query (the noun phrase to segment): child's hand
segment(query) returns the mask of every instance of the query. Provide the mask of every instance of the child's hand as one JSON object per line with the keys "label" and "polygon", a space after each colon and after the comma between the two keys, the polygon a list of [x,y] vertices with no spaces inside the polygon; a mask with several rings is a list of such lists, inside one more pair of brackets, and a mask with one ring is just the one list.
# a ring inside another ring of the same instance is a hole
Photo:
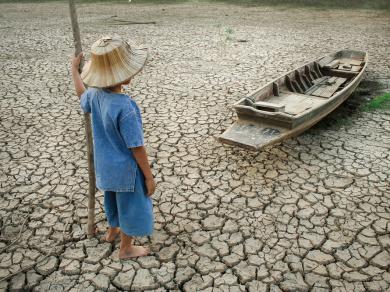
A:
{"label": "child's hand", "polygon": [[74,69],[78,71],[79,69],[80,63],[83,56],[83,53],[82,52],[76,56],[73,56],[72,61],[72,69]]}
{"label": "child's hand", "polygon": [[156,187],[156,185],[153,178],[148,178],[150,179],[146,179],[145,182],[147,190],[147,194],[148,196],[152,196],[155,191]]}

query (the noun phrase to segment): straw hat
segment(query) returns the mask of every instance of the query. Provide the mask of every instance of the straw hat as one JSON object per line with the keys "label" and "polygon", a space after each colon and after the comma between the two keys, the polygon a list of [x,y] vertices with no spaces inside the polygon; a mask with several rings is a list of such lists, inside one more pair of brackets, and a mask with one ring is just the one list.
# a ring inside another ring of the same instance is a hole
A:
{"label": "straw hat", "polygon": [[97,87],[102,88],[111,87],[122,83],[130,79],[138,73],[139,73],[145,64],[148,53],[146,48],[134,48],[117,36],[107,36],[100,39],[93,44],[91,48],[91,60],[85,64],[81,76],[84,83],[91,87]]}

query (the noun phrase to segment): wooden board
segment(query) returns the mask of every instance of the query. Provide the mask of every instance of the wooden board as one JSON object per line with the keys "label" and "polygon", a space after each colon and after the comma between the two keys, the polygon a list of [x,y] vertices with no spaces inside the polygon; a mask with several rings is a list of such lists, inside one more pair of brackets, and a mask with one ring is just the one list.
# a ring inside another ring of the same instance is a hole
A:
{"label": "wooden board", "polygon": [[[323,97],[331,97],[342,84],[347,80],[346,78],[336,77],[330,77],[326,83],[320,85],[316,90],[311,93],[311,95]],[[334,83],[332,84],[327,84],[329,83]]]}
{"label": "wooden board", "polygon": [[337,69],[339,70],[350,71],[351,71],[352,65],[347,64],[343,63],[342,63],[340,64],[339,65]]}
{"label": "wooden board", "polygon": [[352,72],[359,72],[360,71],[362,67],[361,66],[357,66],[353,65],[351,69]]}
{"label": "wooden board", "polygon": [[242,120],[238,120],[226,131],[218,138],[222,142],[234,145],[238,145],[244,148],[255,150],[258,149],[259,145],[265,145],[271,142],[281,136],[285,129],[273,126],[255,122],[251,121]]}
{"label": "wooden board", "polygon": [[287,92],[281,92],[280,96],[272,96],[265,101],[285,107],[283,112],[291,115],[297,115],[307,110],[324,102],[324,99],[312,96],[297,93]]}
{"label": "wooden board", "polygon": [[331,62],[323,66],[323,68],[331,69],[334,68],[338,67],[338,66],[340,62],[337,58],[336,60],[334,60]]}
{"label": "wooden board", "polygon": [[339,59],[340,64],[348,64],[352,65],[359,66],[363,63],[363,60],[358,59],[342,58],[343,59]]}
{"label": "wooden board", "polygon": [[253,104],[254,105],[256,109],[269,111],[276,112],[284,112],[285,110],[285,106],[280,104],[267,102],[262,101],[258,101]]}
{"label": "wooden board", "polygon": [[330,76],[324,76],[318,79],[314,80],[313,81],[314,85],[305,92],[306,95],[311,95],[312,93],[313,92],[323,83],[329,80]]}
{"label": "wooden board", "polygon": [[[285,112],[292,115],[297,115],[309,109],[310,109],[318,103],[310,97],[305,97],[307,98],[300,98],[300,102],[292,102],[286,105]],[[297,96],[295,95],[289,97],[291,98],[292,99]]]}
{"label": "wooden board", "polygon": [[329,76],[325,76],[321,77],[312,81],[312,82],[314,85],[319,84],[327,80],[328,78],[329,80]]}

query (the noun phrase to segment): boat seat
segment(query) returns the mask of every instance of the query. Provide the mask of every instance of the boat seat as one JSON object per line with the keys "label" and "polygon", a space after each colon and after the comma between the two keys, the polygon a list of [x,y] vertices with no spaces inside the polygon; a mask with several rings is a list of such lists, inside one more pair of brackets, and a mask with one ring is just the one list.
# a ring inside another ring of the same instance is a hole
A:
{"label": "boat seat", "polygon": [[262,101],[258,101],[254,103],[253,102],[254,107],[259,110],[275,112],[284,112],[285,110],[285,106],[283,105],[267,102]]}
{"label": "boat seat", "polygon": [[324,69],[333,70],[331,69],[336,69],[341,71],[358,72],[362,69],[363,60],[357,59],[336,59],[323,66]]}
{"label": "boat seat", "polygon": [[336,69],[344,71],[358,72],[360,71],[362,67],[357,65],[345,64],[340,64]]}

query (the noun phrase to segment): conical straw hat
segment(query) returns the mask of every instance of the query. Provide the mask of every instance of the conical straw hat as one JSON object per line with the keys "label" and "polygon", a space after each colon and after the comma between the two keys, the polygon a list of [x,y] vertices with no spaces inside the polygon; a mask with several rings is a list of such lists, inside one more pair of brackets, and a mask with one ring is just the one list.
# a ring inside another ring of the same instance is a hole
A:
{"label": "conical straw hat", "polygon": [[93,44],[91,48],[91,59],[84,67],[81,76],[84,83],[91,87],[105,88],[114,86],[124,82],[130,79],[138,73],[139,73],[145,64],[148,53],[146,48],[134,48],[117,36],[108,36],[100,39]]}

